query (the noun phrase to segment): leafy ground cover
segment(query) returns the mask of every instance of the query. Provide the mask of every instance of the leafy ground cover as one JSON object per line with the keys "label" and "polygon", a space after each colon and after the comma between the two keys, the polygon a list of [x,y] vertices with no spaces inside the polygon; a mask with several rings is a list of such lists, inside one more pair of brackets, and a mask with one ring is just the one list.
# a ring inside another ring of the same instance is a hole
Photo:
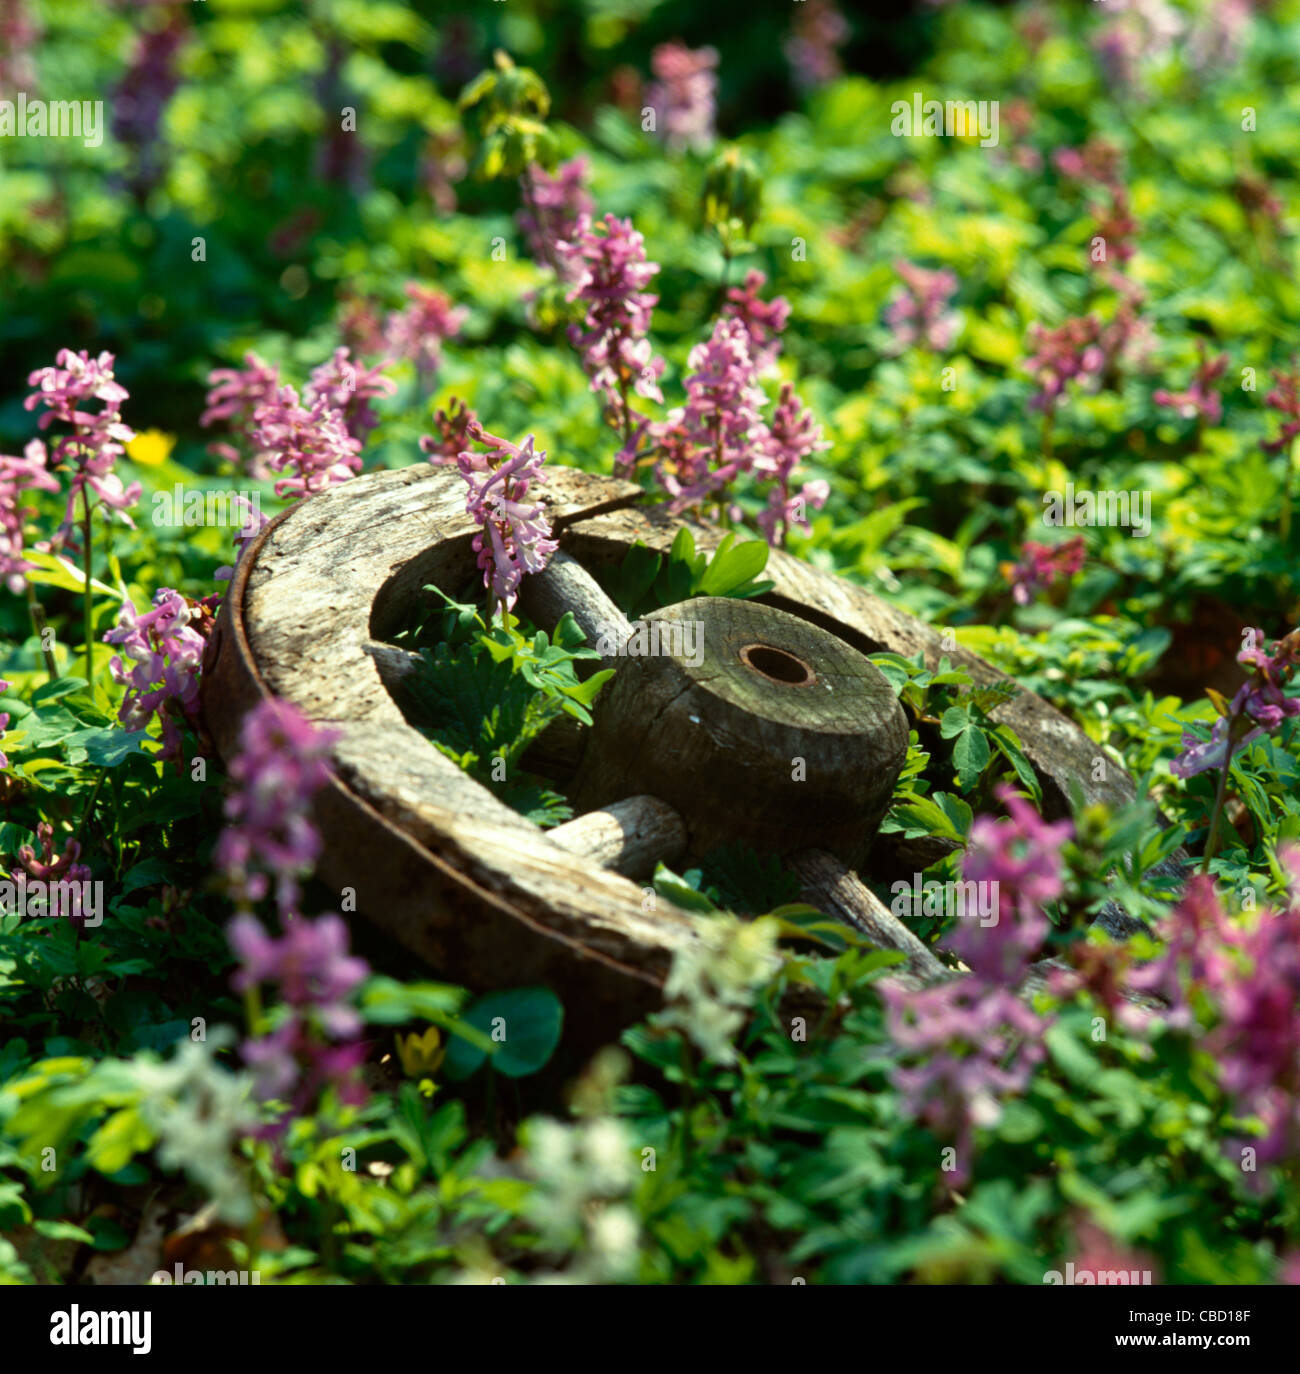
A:
{"label": "leafy ground cover", "polygon": [[[59,100],[106,92],[103,138],[0,135],[0,449],[1,676],[0,1275],[8,1282],[114,1282],[180,1264],[286,1282],[1041,1282],[1054,1271],[1134,1271],[1160,1282],[1288,1282],[1300,1277],[1300,830],[1296,706],[1297,247],[1300,42],[1296,4],[935,5],[889,28],[810,0],[733,36],[684,4],[515,3],[494,7],[224,0],[97,9],[9,0],[0,94]],[[887,982],[896,958],[805,905],[781,864],[739,849],[655,878],[653,892],[697,913],[701,941],[674,966],[665,1007],[591,1059],[565,1045],[566,1006],[546,987],[468,994],[447,970],[421,976],[312,874],[320,850],[309,807],[328,772],[328,735],[274,701],[249,716],[239,752],[219,761],[203,724],[201,665],[232,567],[266,516],[359,474],[426,461],[459,470],[479,535],[481,582],[427,597],[400,642],[422,655],[423,726],[433,745],[542,825],[567,818],[566,798],[522,766],[527,747],[560,714],[586,721],[604,680],[573,624],[542,632],[515,605],[521,583],[554,552],[542,496],[556,464],[634,477],[649,497],[736,535],[711,561],[684,540],[666,558],[635,551],[606,584],[629,616],[699,595],[760,595],[769,543],[873,588],[1070,714],[1095,742],[1094,779],[1127,768],[1138,800],[1049,821],[1017,735],[991,718],[1002,696],[948,663],[876,655],[907,711],[912,742],[885,832],[943,842],[926,880],[990,884],[998,924],[981,928],[924,902],[903,917],[962,978],[904,996]],[[1113,897],[1148,929],[1121,946],[1089,923]],[[826,1015],[795,1030],[779,1008],[791,988],[822,993]],[[928,124],[927,101],[975,102],[972,128]],[[1016,996],[1029,963],[1061,960],[1040,992]],[[1191,859],[1181,880],[1151,870],[1182,847]],[[52,881],[76,904],[51,915]]]}

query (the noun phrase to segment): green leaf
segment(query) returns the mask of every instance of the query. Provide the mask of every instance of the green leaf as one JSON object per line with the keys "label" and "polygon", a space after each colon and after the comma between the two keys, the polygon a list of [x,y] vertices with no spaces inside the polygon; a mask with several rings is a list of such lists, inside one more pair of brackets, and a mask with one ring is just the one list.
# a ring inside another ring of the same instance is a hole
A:
{"label": "green leaf", "polygon": [[61,744],[70,735],[84,728],[83,722],[62,707],[54,707],[48,710],[34,713],[35,718],[29,717],[24,726],[27,748],[39,749]]}
{"label": "green leaf", "polygon": [[[558,997],[547,988],[533,987],[491,993],[475,1001],[464,1014],[464,1021],[490,1040],[492,1066],[507,1077],[518,1078],[537,1072],[548,1062],[559,1042],[563,1024],[563,1007]],[[479,1068],[487,1056],[483,1050],[461,1038],[452,1038],[442,1070],[447,1078],[457,1081],[467,1077]]]}
{"label": "green leaf", "polygon": [[940,721],[940,733],[943,738],[952,738],[958,735],[970,725],[970,718],[965,709],[959,706],[953,706],[944,711]]}
{"label": "green leaf", "polygon": [[656,867],[653,879],[653,883],[656,893],[686,910],[704,914],[715,914],[717,909],[713,902],[703,893],[691,885],[682,877],[673,872],[661,862]]}
{"label": "green leaf", "polygon": [[65,676],[44,684],[35,690],[32,695],[32,705],[37,706],[48,701],[53,701],[79,691],[87,685],[85,679],[73,676]]}
{"label": "green leaf", "polygon": [[87,763],[102,767],[116,767],[132,755],[148,755],[141,743],[148,738],[148,730],[128,731],[110,727],[81,730],[67,736],[64,741],[67,761],[73,765]]}
{"label": "green leaf", "polygon": [[1024,755],[1014,731],[1006,725],[998,725],[986,731],[994,744],[1011,765],[1019,780],[1033,798],[1040,810],[1043,802],[1042,789],[1036,773]]}
{"label": "green leaf", "polygon": [[982,730],[975,726],[970,726],[957,737],[953,752],[953,763],[957,770],[958,782],[964,792],[973,788],[989,761],[991,753],[987,738]]}
{"label": "green leaf", "polygon": [[764,540],[754,540],[724,549],[720,548],[714,555],[697,585],[698,593],[710,596],[728,596],[757,576],[766,567],[770,548]]}

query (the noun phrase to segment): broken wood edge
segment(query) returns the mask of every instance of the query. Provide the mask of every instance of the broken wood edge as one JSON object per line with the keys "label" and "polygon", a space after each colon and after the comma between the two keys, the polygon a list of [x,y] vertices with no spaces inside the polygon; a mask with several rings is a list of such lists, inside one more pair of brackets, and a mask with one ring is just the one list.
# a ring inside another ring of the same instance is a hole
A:
{"label": "broken wood edge", "polygon": [[674,808],[651,796],[636,796],[587,813],[546,833],[551,843],[629,878],[637,879],[652,875],[658,862],[672,865],[686,849],[687,833],[681,818]]}

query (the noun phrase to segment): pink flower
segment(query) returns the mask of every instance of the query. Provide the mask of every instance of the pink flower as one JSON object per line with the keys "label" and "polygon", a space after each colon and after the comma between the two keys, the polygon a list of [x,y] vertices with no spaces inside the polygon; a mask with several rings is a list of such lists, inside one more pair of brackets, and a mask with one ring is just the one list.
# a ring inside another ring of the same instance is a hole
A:
{"label": "pink flower", "polygon": [[526,205],[517,213],[517,221],[527,240],[531,254],[537,262],[552,265],[563,280],[570,280],[581,268],[580,263],[569,263],[560,247],[575,240],[581,220],[589,220],[594,208],[593,201],[586,188],[587,162],[584,157],[577,157],[561,165],[553,176],[537,165],[531,166],[522,178]]}
{"label": "pink flower", "polygon": [[[57,353],[55,365],[32,371],[27,382],[34,390],[24,401],[25,409],[47,408],[38,423],[42,431],[55,421],[70,425],[74,433],[60,437],[54,448],[54,465],[67,464],[73,472],[64,517],[64,529],[72,527],[78,498],[89,504],[88,490],[99,496],[101,503],[122,512],[128,524],[134,524],[124,512],[136,503],[143,489],[138,482],[125,489],[113,469],[116,459],[125,453],[123,445],[134,437],[134,432],[121,421],[120,406],[129,394],[113,377],[114,356],[104,351],[94,360],[84,351],[76,353],[64,348]],[[99,412],[81,408],[96,400],[103,405]]]}
{"label": "pink flower", "polygon": [[1122,88],[1136,89],[1138,82],[1138,67],[1140,60],[1162,56],[1183,33],[1184,23],[1182,16],[1163,0],[1110,0],[1105,9],[1114,17],[1100,27],[1092,43],[1109,84]]}
{"label": "pink flower", "polygon": [[1228,951],[1238,944],[1242,936],[1220,903],[1212,876],[1197,873],[1187,880],[1182,896],[1156,931],[1165,940],[1164,952],[1157,958],[1132,970],[1129,983],[1137,990],[1153,992],[1170,1005],[1170,1023],[1186,1029],[1194,1024],[1187,992],[1194,986],[1221,987],[1227,975]]}
{"label": "pink flower", "polygon": [[1122,166],[1122,153],[1118,147],[1099,137],[1093,135],[1081,148],[1059,148],[1052,153],[1052,162],[1062,174],[1070,179],[1118,189],[1121,184]]}
{"label": "pink flower", "polygon": [[1069,819],[1047,824],[1035,809],[1003,784],[995,793],[1011,814],[1008,821],[981,815],[973,823],[963,867],[964,879],[990,884],[988,891],[997,893],[996,921],[988,927],[969,919],[960,920],[943,942],[977,974],[990,982],[1013,987],[1019,983],[1050,929],[1043,907],[1063,893],[1061,846],[1074,832]]}
{"label": "pink flower", "polygon": [[146,28],[139,38],[131,62],[113,94],[113,130],[115,137],[132,150],[130,183],[137,196],[143,195],[156,183],[162,169],[158,148],[159,127],[166,108],[181,81],[176,66],[177,56],[187,34],[189,22],[177,8],[160,27]]}
{"label": "pink flower", "polygon": [[111,659],[110,670],[115,681],[128,688],[118,715],[127,730],[144,730],[156,716],[162,723],[164,746],[159,758],[181,760],[181,736],[176,716],[195,724],[199,709],[199,672],[206,640],[191,625],[202,617],[199,609],[192,609],[181,593],[162,587],[153,597],[153,609],[141,615],[128,599],[120,610],[117,628],[104,634],[105,642],[119,646],[134,666],[128,671],[119,655]]}
{"label": "pink flower", "polygon": [[270,890],[269,878],[275,878],[275,898],[283,915],[295,913],[300,894],[299,877],[313,868],[320,851],[320,838],[308,815],[313,797],[330,779],[329,753],[337,732],[315,727],[290,703],[267,697],[250,710],[242,725],[238,752],[228,766],[235,787],[224,803],[227,822],[214,849],[214,861],[242,903],[259,902]]}
{"label": "pink flower", "polygon": [[434,418],[437,435],[422,435],[418,445],[432,465],[456,463],[461,452],[470,447],[475,433],[480,427],[476,413],[457,398],[453,398],[448,409],[438,409]]}
{"label": "pink flower", "polygon": [[1013,566],[1002,565],[1012,583],[1014,600],[1019,605],[1028,605],[1039,591],[1052,585],[1059,579],[1067,579],[1080,572],[1086,557],[1084,539],[1081,535],[1054,545],[1046,545],[1026,540],[1022,547],[1022,562]]}
{"label": "pink flower", "polygon": [[1239,62],[1254,13],[1254,0],[1210,0],[1209,4],[1198,16],[1190,37],[1187,53],[1189,65],[1198,72],[1205,73],[1212,70],[1227,71]]}
{"label": "pink flower", "polygon": [[[3,738],[10,720],[10,714],[6,712],[0,712],[0,740]],[[8,692],[13,684],[0,678],[0,694]],[[0,769],[7,769],[10,761],[4,753],[0,751]]]}
{"label": "pink flower", "polygon": [[1203,992],[1211,1001],[1215,1022],[1204,1044],[1219,1068],[1221,1084],[1233,1100],[1235,1115],[1260,1117],[1266,1134],[1257,1144],[1262,1160],[1300,1159],[1300,1021],[1294,1013],[1300,1001],[1300,850],[1284,845],[1279,854],[1293,881],[1285,909],[1260,911],[1250,927],[1234,922],[1221,907],[1212,877],[1198,874],[1189,881],[1183,897],[1162,927],[1167,951],[1133,977],[1134,986],[1156,990],[1175,1007],[1170,1022],[1184,1029],[1194,1027],[1194,993]]}
{"label": "pink flower", "polygon": [[323,398],[328,408],[342,413],[349,435],[363,443],[378,421],[370,404],[371,399],[395,394],[397,387],[393,380],[383,375],[387,358],[371,366],[351,361],[347,347],[338,347],[330,360],[314,369],[303,394],[306,404],[311,405]]}
{"label": "pink flower", "polygon": [[1186,419],[1199,418],[1213,425],[1218,424],[1222,417],[1222,400],[1216,384],[1226,369],[1229,359],[1227,352],[1208,358],[1203,343],[1199,342],[1200,362],[1188,391],[1175,393],[1162,388],[1154,393],[1155,403],[1176,409]]}
{"label": "pink flower", "polygon": [[468,315],[466,308],[454,307],[450,298],[441,292],[409,282],[404,290],[409,303],[403,310],[389,314],[385,330],[387,347],[394,355],[414,362],[426,385],[430,385],[440,364],[442,343],[458,333]]}
{"label": "pink flower", "polygon": [[916,992],[882,985],[889,1035],[901,1054],[914,1063],[894,1067],[891,1077],[903,1100],[902,1111],[922,1122],[940,1141],[956,1146],[956,1168],[951,1175],[952,1185],[959,1188],[970,1179],[975,1128],[994,1125],[1001,1113],[1000,1100],[1024,1092],[1036,1064],[1045,1056],[1040,1040],[1046,1024],[1010,990],[984,985],[976,977],[962,977]]}
{"label": "pink flower", "polygon": [[646,260],[643,236],[633,229],[630,220],[619,221],[611,214],[595,227],[587,216],[581,216],[574,239],[560,244],[560,255],[574,267],[574,277],[567,299],[581,301],[585,311],[582,323],[569,326],[569,340],[578,349],[594,390],[605,397],[607,418],[630,442],[638,427],[628,404],[629,390],[646,399],[664,401],[657,381],[664,368],[664,360],[654,357],[647,334],[653,309],[658,298],[645,290],[659,270],[659,265]]}
{"label": "pink flower", "polygon": [[299,916],[286,920],[284,936],[276,940],[252,914],[240,913],[228,925],[228,939],[241,964],[231,983],[238,992],[264,984],[275,984],[289,1013],[275,1030],[245,1042],[241,1049],[246,1063],[254,1069],[261,1098],[288,1100],[288,1111],[261,1134],[277,1139],[295,1116],[303,1114],[326,1087],[333,1086],[345,1102],[360,1106],[367,1096],[356,1072],[365,1058],[365,1044],[354,1039],[362,1031],[362,1019],[348,1000],[370,971],[364,960],[348,955],[348,932],[342,918],[331,912],[311,922]]}
{"label": "pink flower", "polygon": [[1130,260],[1136,251],[1132,239],[1140,227],[1130,212],[1126,193],[1121,187],[1110,187],[1109,192],[1109,205],[1106,209],[1098,211],[1094,235],[1102,240],[1107,263],[1112,257],[1122,263]]}
{"label": "pink flower", "polygon": [[1300,372],[1275,370],[1271,372],[1276,386],[1266,394],[1265,404],[1284,418],[1279,434],[1274,440],[1262,442],[1262,447],[1266,452],[1277,453],[1288,447],[1293,439],[1300,433]]}
{"label": "pink flower", "polygon": [[75,885],[69,889],[72,905],[71,918],[76,926],[82,924],[80,884],[92,881],[92,870],[86,865],[78,862],[82,847],[77,840],[69,838],[62,853],[57,855],[54,846],[54,832],[52,824],[40,821],[37,826],[37,837],[41,850],[40,860],[30,845],[20,847],[17,858],[19,865],[31,879],[49,883],[66,883]]}
{"label": "pink flower", "polygon": [[1121,1247],[1105,1232],[1090,1221],[1083,1221],[1076,1228],[1077,1256],[1073,1257],[1075,1273],[1086,1272],[1095,1278],[1102,1274],[1140,1275],[1144,1284],[1149,1281],[1145,1276],[1150,1275],[1153,1282],[1159,1271],[1152,1257],[1144,1252],[1127,1250]]}
{"label": "pink flower", "polygon": [[486,455],[467,450],[458,454],[458,466],[469,487],[465,509],[483,529],[472,541],[486,585],[501,604],[503,615],[514,605],[523,575],[541,571],[558,547],[540,502],[526,500],[531,483],[547,481],[542,468],[546,453],[534,451],[534,438],[530,434],[519,448],[489,433],[475,422],[468,427],[475,441],[492,446]]}
{"label": "pink flower", "polygon": [[679,41],[659,45],[652,51],[651,68],[656,79],[647,89],[647,104],[656,111],[658,132],[673,152],[689,148],[697,152],[706,150],[713,142],[718,54],[711,46],[692,51]]}
{"label": "pink flower", "polygon": [[24,90],[31,96],[36,90],[36,73],[33,58],[36,43],[43,31],[37,22],[33,20],[23,0],[4,0],[0,5],[0,91],[6,92]]}
{"label": "pink flower", "polygon": [[650,426],[651,437],[660,455],[657,470],[659,481],[672,498],[669,509],[675,513],[725,494],[740,474],[749,473],[772,440],[760,413],[767,400],[758,383],[745,320],[734,317],[719,317],[708,341],[695,345],[687,359],[692,370],[685,382],[687,405],[671,413],[667,422]]}
{"label": "pink flower", "polygon": [[332,407],[324,395],[319,395],[305,409],[292,386],[283,386],[273,399],[254,411],[255,442],[266,453],[272,470],[288,474],[274,484],[277,497],[290,493],[296,498],[314,494],[333,484],[348,480],[361,470],[360,441],[350,435],[342,413]]}
{"label": "pink flower", "polygon": [[54,492],[60,491],[58,482],[46,469],[47,456],[44,444],[37,438],[27,444],[22,458],[0,455],[0,578],[12,593],[21,595],[26,584],[25,572],[32,566],[22,557],[25,520],[36,511],[20,502],[24,490],[38,489]]}
{"label": "pink flower", "polygon": [[791,523],[810,528],[806,513],[808,506],[821,509],[829,494],[829,485],[824,481],[808,482],[797,493],[791,490],[793,472],[799,464],[811,458],[814,453],[829,448],[810,411],[804,409],[791,384],[785,383],[782,388],[763,450],[754,463],[754,474],[774,479],[775,484],[769,493],[767,508],[758,516],[758,523],[769,543],[778,547],[784,544]]}
{"label": "pink flower", "polygon": [[1099,383],[1108,359],[1102,344],[1102,324],[1095,315],[1069,319],[1056,329],[1048,329],[1036,323],[1030,326],[1030,343],[1034,351],[1024,365],[1033,376],[1041,389],[1029,400],[1030,409],[1051,409],[1064,391],[1066,382],[1072,379]]}
{"label": "pink flower", "polygon": [[739,319],[745,325],[755,369],[761,374],[773,365],[781,347],[779,335],[784,331],[790,312],[789,302],[783,297],[776,297],[768,303],[757,294],[766,283],[766,276],[755,268],[746,273],[743,286],[728,288],[721,314],[726,318]]}
{"label": "pink flower", "polygon": [[1183,752],[1169,765],[1175,776],[1185,779],[1205,771],[1225,767],[1231,753],[1277,729],[1285,719],[1300,715],[1300,699],[1286,696],[1283,689],[1293,673],[1300,653],[1300,631],[1295,631],[1276,643],[1272,656],[1263,649],[1263,630],[1255,629],[1250,632],[1251,642],[1238,656],[1238,662],[1255,669],[1251,678],[1239,688],[1228,707],[1227,715],[1217,717],[1209,741],[1202,741],[1188,731],[1182,735]]}
{"label": "pink flower", "polygon": [[216,369],[209,373],[206,406],[200,418],[200,425],[206,427],[216,422],[225,423],[242,445],[244,451],[225,443],[212,444],[209,449],[214,455],[238,464],[248,457],[248,474],[256,479],[270,476],[267,455],[257,452],[255,414],[262,407],[274,401],[279,385],[278,370],[251,351],[245,355],[243,368]]}
{"label": "pink flower", "polygon": [[886,311],[886,320],[894,332],[895,346],[899,352],[917,343],[935,352],[944,352],[951,346],[960,317],[947,307],[958,288],[958,281],[954,273],[946,269],[931,271],[899,259],[894,265],[905,286],[896,294]]}
{"label": "pink flower", "polygon": [[806,0],[795,12],[791,34],[784,42],[783,49],[792,69],[795,83],[801,90],[809,91],[828,84],[841,74],[842,68],[836,50],[846,42],[849,36],[849,26],[843,15],[830,0]]}

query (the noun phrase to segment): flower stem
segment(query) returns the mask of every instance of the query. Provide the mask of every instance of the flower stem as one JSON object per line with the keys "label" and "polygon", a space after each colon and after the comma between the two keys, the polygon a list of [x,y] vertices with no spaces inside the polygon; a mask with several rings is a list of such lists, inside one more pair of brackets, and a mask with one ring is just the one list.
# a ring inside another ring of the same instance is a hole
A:
{"label": "flower stem", "polygon": [[107,769],[100,769],[99,774],[92,789],[78,826],[76,834],[76,839],[81,840],[92,818],[98,795],[108,771]]}
{"label": "flower stem", "polygon": [[54,681],[59,675],[56,661],[52,648],[46,647],[45,641],[47,626],[43,612],[32,586],[29,582],[26,589],[30,618],[39,643],[42,656],[49,680]]}
{"label": "flower stem", "polygon": [[84,579],[83,612],[85,675],[90,695],[94,698],[93,677],[93,650],[92,641],[93,629],[92,606],[92,529],[90,500],[88,490],[84,487],[82,492],[83,510],[83,559]]}
{"label": "flower stem", "polygon": [[1223,765],[1219,779],[1200,871],[1203,874],[1208,872],[1209,865],[1217,849],[1219,820],[1224,807],[1231,760],[1235,742],[1229,729]]}

